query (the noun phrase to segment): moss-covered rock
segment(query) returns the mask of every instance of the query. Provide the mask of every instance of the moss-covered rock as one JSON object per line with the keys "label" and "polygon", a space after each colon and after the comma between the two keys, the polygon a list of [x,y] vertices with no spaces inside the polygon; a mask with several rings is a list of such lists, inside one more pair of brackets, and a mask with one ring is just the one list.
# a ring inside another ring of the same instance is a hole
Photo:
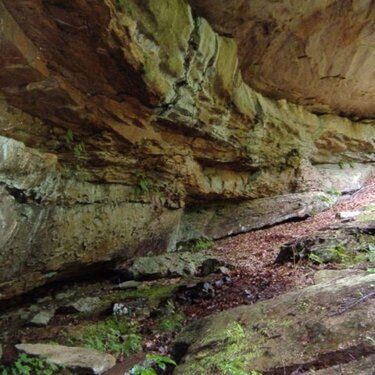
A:
{"label": "moss-covered rock", "polygon": [[251,306],[244,306],[218,313],[193,323],[182,332],[177,339],[175,349],[182,359],[174,374],[194,375],[199,373],[216,374],[226,365],[234,363],[247,373],[254,371],[276,373],[283,370],[291,373],[302,366],[307,371],[319,366],[324,357],[337,358],[335,363],[340,363],[344,355],[364,356],[375,350],[374,342],[368,338],[375,330],[374,321],[368,311],[375,307],[373,287],[375,280],[375,274],[362,274],[333,280],[280,296],[268,301],[261,302]]}

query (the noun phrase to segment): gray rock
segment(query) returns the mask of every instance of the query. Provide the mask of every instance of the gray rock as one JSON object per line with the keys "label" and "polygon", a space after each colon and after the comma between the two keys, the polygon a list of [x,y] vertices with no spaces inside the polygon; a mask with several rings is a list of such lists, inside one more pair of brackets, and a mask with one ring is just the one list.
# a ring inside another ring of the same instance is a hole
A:
{"label": "gray rock", "polygon": [[183,242],[198,238],[218,239],[235,234],[241,233],[275,224],[294,218],[302,218],[326,210],[336,202],[337,197],[331,196],[323,192],[309,192],[256,199],[239,203],[216,203],[208,205],[201,205],[198,207],[188,208],[182,218],[180,232],[178,240]]}
{"label": "gray rock", "polygon": [[356,217],[361,214],[361,211],[344,211],[342,212],[338,212],[336,215],[336,217],[342,220],[350,220]]}
{"label": "gray rock", "polygon": [[116,365],[116,359],[111,355],[90,349],[78,347],[70,347],[57,345],[43,344],[18,344],[16,346],[17,350],[33,356],[37,356],[45,358],[50,363],[64,366],[70,369],[89,372],[91,374],[102,374]]}
{"label": "gray rock", "polygon": [[45,309],[47,310],[42,310],[32,317],[32,318],[29,322],[29,324],[39,326],[44,326],[48,325],[52,318],[54,317],[55,313],[55,309]]}
{"label": "gray rock", "polygon": [[202,273],[206,275],[219,269],[224,263],[220,258],[206,255],[202,253],[178,252],[180,253],[173,253],[163,254],[159,256],[143,257],[136,259],[129,270],[135,279],[140,280],[154,279],[172,277],[180,277],[197,275]]}
{"label": "gray rock", "polygon": [[149,316],[151,312],[150,309],[148,301],[146,298],[137,298],[137,299],[124,302],[118,302],[113,305],[113,315],[119,316],[130,315],[135,316],[133,315],[140,316]]}
{"label": "gray rock", "polygon": [[53,300],[51,296],[44,296],[46,297],[39,298],[37,301],[38,304],[43,304],[51,302]]}
{"label": "gray rock", "polygon": [[77,293],[73,290],[67,290],[69,291],[60,292],[55,295],[55,299],[59,301],[66,299],[72,298]]}
{"label": "gray rock", "polygon": [[126,281],[115,286],[114,289],[124,290],[131,289],[136,289],[142,285],[142,283],[138,281],[134,280],[128,280],[130,281]]}
{"label": "gray rock", "polygon": [[89,313],[93,312],[97,310],[101,303],[101,301],[99,297],[83,297],[71,303],[67,304],[64,306],[64,310],[67,310],[71,312],[82,313]]}
{"label": "gray rock", "polygon": [[228,267],[222,266],[219,269],[220,273],[224,274],[222,275],[227,275],[227,276],[231,274],[230,269]]}
{"label": "gray rock", "polygon": [[121,316],[128,315],[129,313],[129,308],[125,305],[127,304],[121,303],[115,303],[113,307],[113,315],[117,316]]}

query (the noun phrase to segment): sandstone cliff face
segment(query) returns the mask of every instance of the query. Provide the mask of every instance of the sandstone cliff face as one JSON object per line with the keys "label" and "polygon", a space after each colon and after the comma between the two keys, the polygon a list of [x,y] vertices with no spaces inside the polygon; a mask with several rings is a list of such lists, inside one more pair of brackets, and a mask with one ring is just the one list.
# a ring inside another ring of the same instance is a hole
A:
{"label": "sandstone cliff face", "polygon": [[246,82],[263,93],[287,99],[306,106],[321,113],[340,113],[361,117],[375,117],[375,91],[373,83],[375,79],[375,9],[374,2],[370,0],[360,1],[341,0],[313,1],[302,2],[298,0],[282,1],[243,0],[235,1],[213,0],[191,0],[191,3],[199,14],[203,15],[218,32],[233,36],[241,47],[239,51],[240,66]]}
{"label": "sandstone cliff face", "polygon": [[[295,216],[303,216],[325,207],[328,201],[315,197],[328,189],[345,191],[357,189],[372,172],[374,157],[374,120],[353,121],[333,114],[317,115],[287,101],[267,98],[249,86],[248,72],[242,68],[245,47],[234,39],[217,34],[205,19],[196,15],[185,0],[112,1],[0,0],[0,45],[3,52],[0,58],[0,199],[0,297],[5,298],[73,273],[82,272],[91,265],[174,249],[178,241],[201,237],[217,238],[273,223]],[[275,82],[275,96],[290,89]],[[293,82],[303,90],[310,90],[309,86],[299,79]],[[278,69],[280,64],[271,64],[266,60],[267,69]],[[362,109],[358,107],[358,117],[363,115]],[[318,106],[324,101],[316,100]]]}

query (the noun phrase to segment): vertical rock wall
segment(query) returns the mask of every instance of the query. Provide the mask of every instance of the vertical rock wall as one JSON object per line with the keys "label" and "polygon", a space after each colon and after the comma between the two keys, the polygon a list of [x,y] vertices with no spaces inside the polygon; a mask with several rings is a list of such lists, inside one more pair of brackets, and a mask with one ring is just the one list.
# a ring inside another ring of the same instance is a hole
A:
{"label": "vertical rock wall", "polygon": [[293,217],[302,217],[323,209],[334,202],[333,189],[347,192],[359,188],[373,171],[375,133],[373,120],[354,121],[334,115],[316,115],[297,105],[264,97],[243,80],[238,57],[242,48],[234,39],[217,34],[205,19],[196,15],[185,0],[111,1],[62,1],[0,0],[0,45],[2,52],[0,64],[0,298],[7,298],[51,281],[89,271],[92,265],[174,249],[177,242],[202,237],[218,238],[275,223]]}

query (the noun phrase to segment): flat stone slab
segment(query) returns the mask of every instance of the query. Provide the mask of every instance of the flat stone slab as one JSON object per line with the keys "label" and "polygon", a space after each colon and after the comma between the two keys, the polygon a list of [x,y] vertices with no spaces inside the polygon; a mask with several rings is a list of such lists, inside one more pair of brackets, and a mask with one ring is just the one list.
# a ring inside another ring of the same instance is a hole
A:
{"label": "flat stone slab", "polygon": [[92,374],[102,374],[116,365],[116,359],[111,355],[90,349],[78,347],[70,347],[58,345],[42,344],[18,344],[16,347],[18,351],[23,352],[29,355],[43,357],[50,363],[61,365],[74,370],[88,372]]}
{"label": "flat stone slab", "polygon": [[[284,374],[291,374],[302,368],[308,373],[342,364],[346,365],[349,361],[361,360],[375,354],[375,274],[355,275],[349,274],[349,276],[322,283],[249,306],[243,306],[218,313],[195,322],[184,329],[175,341],[175,352],[181,359],[179,366],[175,370],[174,375],[192,375],[201,374],[214,375],[221,371],[221,366],[238,365],[247,373],[257,370],[261,373]],[[330,375],[336,372],[326,372]]]}

